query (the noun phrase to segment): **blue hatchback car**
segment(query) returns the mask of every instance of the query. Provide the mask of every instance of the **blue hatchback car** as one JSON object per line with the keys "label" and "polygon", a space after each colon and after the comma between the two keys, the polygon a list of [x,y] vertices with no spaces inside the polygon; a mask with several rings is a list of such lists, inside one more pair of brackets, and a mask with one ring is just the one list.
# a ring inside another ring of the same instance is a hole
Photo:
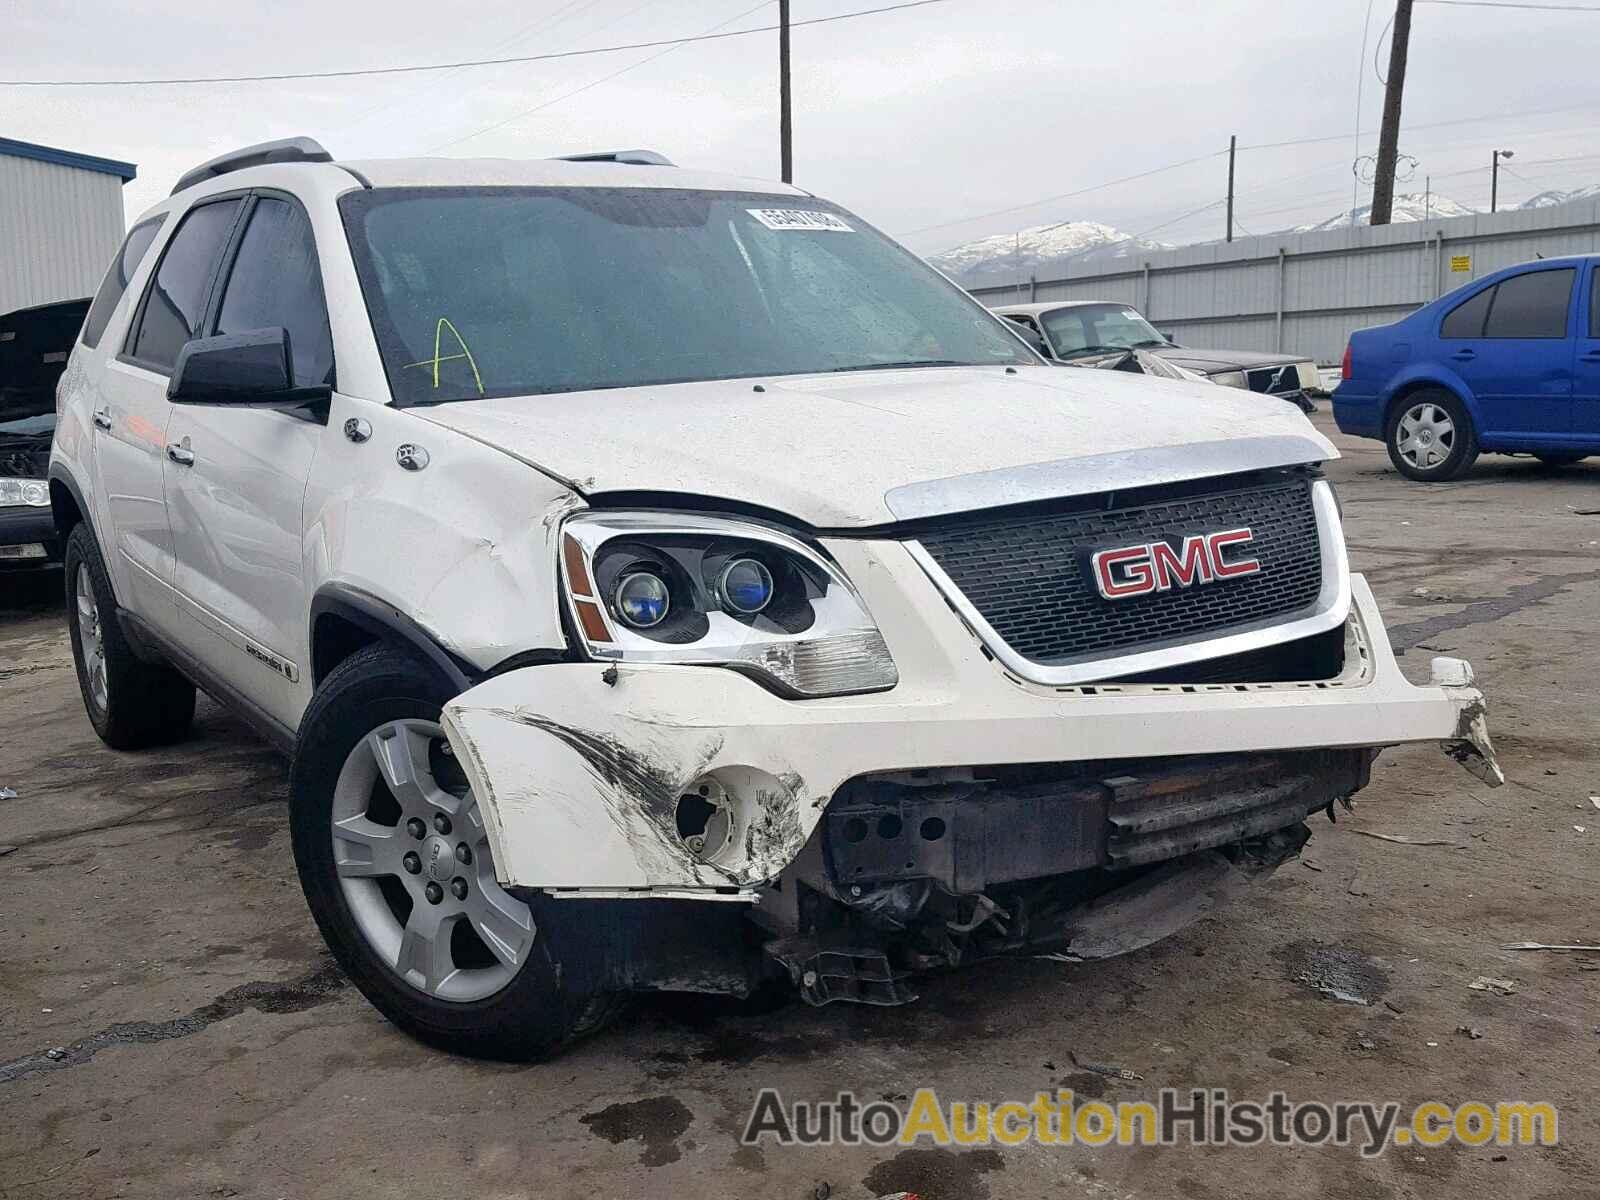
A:
{"label": "blue hatchback car", "polygon": [[1548,464],[1565,465],[1600,452],[1600,255],[1534,261],[1502,270],[1433,301],[1396,324],[1355,332],[1345,353],[1341,382],[1331,398],[1336,422],[1345,434],[1382,439],[1396,468],[1415,481],[1445,481],[1467,471],[1480,452],[1531,454]]}

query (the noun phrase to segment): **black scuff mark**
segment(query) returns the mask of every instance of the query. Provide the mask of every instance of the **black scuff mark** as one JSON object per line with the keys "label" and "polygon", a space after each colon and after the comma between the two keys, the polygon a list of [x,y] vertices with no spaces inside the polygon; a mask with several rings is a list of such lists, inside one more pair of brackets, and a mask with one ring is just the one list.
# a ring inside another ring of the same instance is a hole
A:
{"label": "black scuff mark", "polygon": [[1388,631],[1391,644],[1396,655],[1402,655],[1408,650],[1443,633],[1476,625],[1494,623],[1563,592],[1571,586],[1600,579],[1600,570],[1582,573],[1547,576],[1531,583],[1510,587],[1505,597],[1468,603],[1457,612],[1435,616],[1423,621],[1389,627]]}
{"label": "black scuff mark", "polygon": [[[599,793],[614,824],[638,855],[648,855],[656,847],[667,852],[667,869],[686,871],[696,883],[715,886],[734,881],[732,874],[695,858],[678,834],[675,813],[680,791],[678,772],[655,762],[619,740],[603,734],[574,729],[537,714],[518,709],[491,708],[482,710],[494,716],[542,731],[556,739],[580,757],[589,773],[604,786]],[[710,737],[698,756],[698,765],[685,773],[685,782],[694,780],[721,751],[724,739],[720,733]],[[654,847],[641,844],[639,823],[628,818],[633,812],[641,816]]]}
{"label": "black scuff mark", "polygon": [[989,1148],[975,1149],[959,1152],[941,1148],[937,1149],[908,1149],[874,1167],[862,1180],[874,1197],[903,1193],[942,1200],[987,1200],[991,1193],[984,1175],[1005,1170],[1005,1161],[998,1151]]}
{"label": "black scuff mark", "polygon": [[0,1063],[0,1084],[10,1083],[40,1072],[59,1070],[85,1063],[107,1046],[154,1043],[192,1036],[212,1025],[252,1009],[267,1014],[296,1013],[331,1002],[348,984],[338,966],[330,961],[309,974],[288,982],[249,982],[230,989],[211,1002],[175,1019],[155,1022],[143,1021],[118,1023],[71,1044]]}
{"label": "black scuff mark", "polygon": [[620,1102],[581,1117],[580,1121],[596,1135],[614,1144],[637,1140],[644,1145],[639,1160],[643,1166],[655,1167],[677,1162],[682,1156],[677,1141],[693,1123],[693,1114],[680,1100],[671,1096],[657,1096],[626,1103]]}
{"label": "black scuff mark", "polygon": [[746,831],[745,848],[748,873],[755,877],[764,878],[775,874],[794,859],[804,845],[806,835],[801,826],[797,809],[797,796],[803,781],[791,774],[780,788],[761,788],[755,792],[752,818]]}

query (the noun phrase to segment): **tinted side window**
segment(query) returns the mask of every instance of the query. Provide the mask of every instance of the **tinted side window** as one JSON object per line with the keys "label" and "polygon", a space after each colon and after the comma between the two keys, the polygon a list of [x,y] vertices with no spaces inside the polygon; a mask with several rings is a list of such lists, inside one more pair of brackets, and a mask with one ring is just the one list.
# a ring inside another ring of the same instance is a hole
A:
{"label": "tinted side window", "polygon": [[1600,338],[1600,266],[1591,270],[1591,290],[1589,314],[1589,338]]}
{"label": "tinted side window", "polygon": [[1490,309],[1484,336],[1490,338],[1560,339],[1566,336],[1569,306],[1575,274],[1573,267],[1546,271],[1537,271],[1504,279],[1497,287],[1495,298]]}
{"label": "tinted side window", "polygon": [[184,218],[167,247],[148,289],[138,327],[129,340],[128,351],[134,359],[158,369],[171,369],[183,345],[198,334],[211,281],[241,203],[239,199],[206,204],[191,210]]}
{"label": "tinted side window", "polygon": [[82,343],[92,348],[96,346],[130,280],[166,219],[165,213],[135,226],[130,232],[95,296],[88,313],[82,333]]}
{"label": "tinted side window", "polygon": [[241,333],[262,328],[283,327],[289,332],[296,387],[333,384],[333,360],[331,336],[312,230],[307,217],[297,204],[265,196],[257,201],[224,290],[216,331],[220,334]]}
{"label": "tinted side window", "polygon": [[1477,338],[1483,336],[1484,323],[1496,289],[1491,286],[1459,305],[1446,316],[1441,326],[1440,336],[1444,338]]}

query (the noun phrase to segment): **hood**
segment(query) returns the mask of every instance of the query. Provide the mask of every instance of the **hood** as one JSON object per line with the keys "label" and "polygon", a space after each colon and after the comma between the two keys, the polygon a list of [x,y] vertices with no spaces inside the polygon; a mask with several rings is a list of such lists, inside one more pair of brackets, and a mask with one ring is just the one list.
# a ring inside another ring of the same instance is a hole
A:
{"label": "hood", "polygon": [[1205,375],[1233,369],[1251,369],[1307,361],[1303,355],[1223,350],[1212,350],[1177,346],[1166,348],[1152,348],[1151,352],[1168,361]]}
{"label": "hood", "polygon": [[420,419],[464,434],[568,481],[589,498],[611,492],[656,492],[730,500],[774,510],[818,528],[862,527],[918,516],[1338,457],[1337,452],[1293,407],[1248,392],[1112,372],[1038,366],[1008,374],[1002,367],[930,368],[680,384],[459,402],[407,409]]}

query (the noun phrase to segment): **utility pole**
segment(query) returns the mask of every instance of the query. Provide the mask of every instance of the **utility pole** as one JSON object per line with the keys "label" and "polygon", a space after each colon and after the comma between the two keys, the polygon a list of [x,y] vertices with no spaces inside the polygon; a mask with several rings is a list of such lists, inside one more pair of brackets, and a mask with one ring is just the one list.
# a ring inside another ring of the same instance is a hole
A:
{"label": "utility pole", "polygon": [[1233,239],[1235,179],[1236,135],[1230,135],[1226,213],[1226,241],[1231,243]]}
{"label": "utility pole", "polygon": [[1497,212],[1498,170],[1498,165],[1501,158],[1513,158],[1515,153],[1511,150],[1493,150],[1492,159],[1491,192],[1491,213]]}
{"label": "utility pole", "polygon": [[793,177],[791,87],[790,62],[790,0],[779,0],[779,32],[780,134],[781,178],[784,183],[792,183]]}
{"label": "utility pole", "polygon": [[1370,225],[1387,225],[1391,220],[1398,149],[1398,138],[1412,14],[1413,0],[1397,0],[1392,36],[1389,66],[1377,157]]}

